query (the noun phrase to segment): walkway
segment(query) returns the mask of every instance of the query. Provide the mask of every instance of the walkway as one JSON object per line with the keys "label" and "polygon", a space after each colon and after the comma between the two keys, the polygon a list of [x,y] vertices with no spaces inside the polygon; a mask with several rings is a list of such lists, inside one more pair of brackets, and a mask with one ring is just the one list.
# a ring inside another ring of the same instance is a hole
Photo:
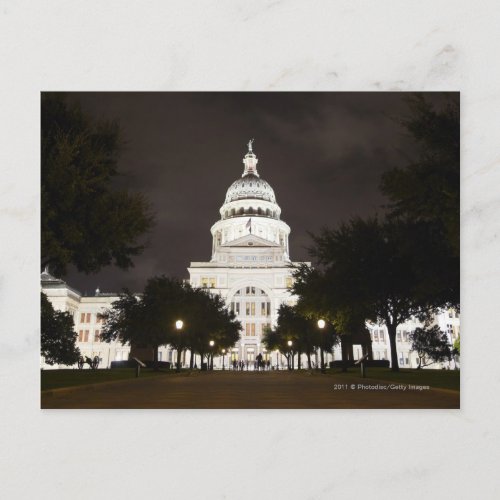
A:
{"label": "walkway", "polygon": [[[190,374],[169,374],[162,376],[56,390],[42,393],[41,402],[42,408],[193,408],[201,409],[234,408],[286,408],[290,409],[329,408],[460,408],[460,392],[439,389],[421,390],[410,390],[405,386],[344,375],[338,376],[292,372],[227,372],[205,372]],[[365,388],[358,388],[358,384],[365,384]],[[335,384],[343,384],[339,389]]]}

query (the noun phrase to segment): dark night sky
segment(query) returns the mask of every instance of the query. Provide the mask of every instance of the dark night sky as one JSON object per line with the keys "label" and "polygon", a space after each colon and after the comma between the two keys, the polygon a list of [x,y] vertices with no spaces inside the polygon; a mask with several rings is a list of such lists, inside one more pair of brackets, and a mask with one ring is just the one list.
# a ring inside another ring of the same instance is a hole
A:
{"label": "dark night sky", "polygon": [[[307,231],[317,232],[322,226],[331,226],[354,215],[365,215],[375,213],[385,201],[378,190],[381,173],[392,166],[406,164],[402,151],[410,151],[411,143],[394,119],[407,111],[404,93],[173,93],[86,93],[72,94],[80,102],[84,111],[98,118],[118,119],[127,143],[120,158],[121,184],[145,193],[153,204],[157,222],[150,236],[150,246],[135,262],[135,267],[126,271],[111,266],[96,274],[86,276],[71,270],[66,279],[69,284],[83,292],[92,293],[98,285],[103,292],[118,291],[125,286],[139,292],[148,278],[160,274],[188,277],[187,268],[190,261],[210,260],[211,244],[210,226],[219,218],[218,210],[223,203],[227,187],[242,174],[246,144],[250,138],[255,138],[254,151],[259,159],[258,172],[274,188],[283,219],[291,226],[290,247],[292,260],[310,260],[306,248],[311,243]],[[432,99],[440,100],[441,96],[434,94]]]}

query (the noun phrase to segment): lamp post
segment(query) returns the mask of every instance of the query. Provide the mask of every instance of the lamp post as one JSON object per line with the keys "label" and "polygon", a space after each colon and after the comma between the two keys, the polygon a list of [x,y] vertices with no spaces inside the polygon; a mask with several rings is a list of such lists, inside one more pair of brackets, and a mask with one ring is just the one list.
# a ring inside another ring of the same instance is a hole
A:
{"label": "lamp post", "polygon": [[222,349],[223,361],[222,369],[224,372],[225,368],[225,363],[224,365],[226,350],[224,349]]}
{"label": "lamp post", "polygon": [[[322,346],[323,338],[321,338],[320,353],[320,355],[321,373],[325,373],[324,358],[323,348]],[[317,323],[320,330],[324,330],[326,323],[323,319],[319,319]]]}
{"label": "lamp post", "polygon": [[211,354],[210,355],[210,370],[213,370],[213,349],[215,342],[212,340],[209,341],[209,342]]}
{"label": "lamp post", "polygon": [[292,347],[293,343],[292,340],[288,340],[287,344],[289,348],[289,355],[288,366],[289,370],[292,370],[293,358],[293,354]]}
{"label": "lamp post", "polygon": [[[177,352],[177,356],[176,371],[180,372],[181,365],[180,367],[181,360],[180,358],[181,354],[181,348],[180,335],[179,335]],[[183,327],[183,321],[179,319],[175,322],[175,324],[176,330],[180,333]]]}

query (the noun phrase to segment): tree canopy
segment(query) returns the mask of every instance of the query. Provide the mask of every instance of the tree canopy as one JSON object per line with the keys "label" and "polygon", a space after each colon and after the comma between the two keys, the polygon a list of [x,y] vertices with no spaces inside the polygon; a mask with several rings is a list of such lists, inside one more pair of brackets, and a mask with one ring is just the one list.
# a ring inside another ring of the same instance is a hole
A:
{"label": "tree canopy", "polygon": [[[418,248],[426,239],[415,238],[419,225],[395,219],[381,220],[375,217],[364,220],[359,217],[332,230],[325,229],[318,235],[313,237],[314,245],[311,250],[323,269],[311,275],[316,281],[317,289],[314,293],[324,310],[329,312],[329,316],[345,334],[345,329],[362,317],[373,322],[383,321],[387,325],[391,346],[392,366],[395,371],[399,368],[395,340],[397,326],[413,316],[427,317],[442,303],[441,284],[432,289],[431,275],[423,268],[428,262],[438,266],[439,257],[429,255],[429,248]],[[315,288],[302,278],[298,272],[297,291]]]}
{"label": "tree canopy", "polygon": [[439,256],[439,266],[434,266],[430,271],[442,284],[446,284],[446,298],[448,303],[459,309],[460,301],[459,291],[460,241],[460,112],[458,99],[451,97],[439,109],[434,106],[420,94],[415,94],[408,98],[409,114],[400,120],[401,125],[413,139],[417,149],[416,158],[404,166],[392,169],[383,174],[381,181],[381,192],[389,198],[388,217],[401,218],[414,223],[420,223],[420,227],[426,230],[419,235],[424,239],[427,247],[434,246],[432,257]]}
{"label": "tree canopy", "polygon": [[58,364],[71,365],[75,364],[78,360],[80,356],[80,352],[76,345],[77,334],[74,330],[73,318],[69,312],[55,311],[47,297],[42,291],[41,296],[41,354],[44,358],[46,363],[50,365]]}
{"label": "tree canopy", "polygon": [[417,353],[419,360],[418,369],[437,362],[450,361],[455,353],[453,348],[449,343],[446,333],[440,330],[439,326],[435,325],[431,327],[417,328],[410,334],[411,350]]}
{"label": "tree canopy", "polygon": [[[227,310],[225,303],[220,296],[211,294],[206,290],[193,288],[189,284],[163,276],[149,279],[140,298],[126,290],[107,312],[103,316],[105,320],[102,337],[105,342],[115,340],[140,347],[152,346],[155,351],[155,360],[158,355],[158,348],[163,345],[170,345],[180,352],[188,348],[202,356],[233,347],[239,338],[240,325],[232,312]],[[183,326],[178,330],[175,325],[177,320],[182,320]],[[210,351],[209,343],[213,339],[215,348]]]}
{"label": "tree canopy", "polygon": [[59,94],[43,93],[41,103],[41,258],[42,268],[49,264],[53,273],[58,276],[65,275],[68,264],[73,264],[79,271],[87,273],[97,272],[104,266],[114,264],[124,269],[132,266],[132,257],[139,255],[145,247],[140,238],[152,228],[153,218],[149,204],[143,195],[116,188],[116,182],[119,175],[118,164],[121,146],[120,129],[116,122],[95,121],[84,114],[78,104],[70,104]]}
{"label": "tree canopy", "polygon": [[391,347],[391,365],[393,370],[399,370],[395,336],[397,325],[416,315],[424,321],[441,307],[459,307],[459,117],[458,103],[452,100],[441,109],[436,109],[419,94],[409,100],[409,115],[401,120],[401,124],[414,140],[418,157],[405,166],[388,171],[382,178],[381,189],[390,201],[384,217],[354,218],[332,229],[324,228],[318,235],[312,235],[313,243],[309,251],[319,264],[315,270],[302,265],[294,271],[295,282],[293,290],[299,296],[302,307],[328,318],[341,333],[349,333],[349,329],[365,320],[382,321],[387,325]]}
{"label": "tree canopy", "polygon": [[[278,350],[287,356],[292,352],[299,354],[306,354],[308,361],[308,368],[311,369],[311,360],[310,356],[318,349],[329,351],[338,343],[338,337],[332,325],[328,323],[323,330],[319,328],[317,322],[318,317],[308,317],[301,313],[299,305],[292,306],[283,304],[278,308],[278,315],[277,324],[274,329],[270,328],[265,331],[262,340],[268,350]],[[292,341],[292,346],[287,345],[289,341]]]}

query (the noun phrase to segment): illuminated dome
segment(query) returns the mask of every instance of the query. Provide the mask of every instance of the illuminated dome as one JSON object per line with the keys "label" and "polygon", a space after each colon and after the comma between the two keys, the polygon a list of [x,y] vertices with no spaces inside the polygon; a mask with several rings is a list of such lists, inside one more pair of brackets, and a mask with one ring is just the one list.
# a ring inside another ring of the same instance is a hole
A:
{"label": "illuminated dome", "polygon": [[229,188],[226,194],[225,203],[238,200],[247,199],[260,199],[274,203],[276,203],[275,193],[269,183],[257,175],[250,173],[246,173],[242,178],[235,181]]}
{"label": "illuminated dome", "polygon": [[244,169],[241,178],[232,183],[226,193],[225,201],[219,210],[220,218],[210,229],[213,237],[212,260],[216,261],[219,257],[223,259],[224,248],[236,241],[241,243],[246,235],[251,235],[251,241],[245,241],[245,245],[269,245],[273,247],[281,247],[283,254],[278,262],[289,262],[288,236],[291,228],[281,219],[281,209],[276,201],[274,190],[267,181],[261,178],[257,170],[258,160],[252,149],[253,139],[248,144],[248,151],[243,159]]}

